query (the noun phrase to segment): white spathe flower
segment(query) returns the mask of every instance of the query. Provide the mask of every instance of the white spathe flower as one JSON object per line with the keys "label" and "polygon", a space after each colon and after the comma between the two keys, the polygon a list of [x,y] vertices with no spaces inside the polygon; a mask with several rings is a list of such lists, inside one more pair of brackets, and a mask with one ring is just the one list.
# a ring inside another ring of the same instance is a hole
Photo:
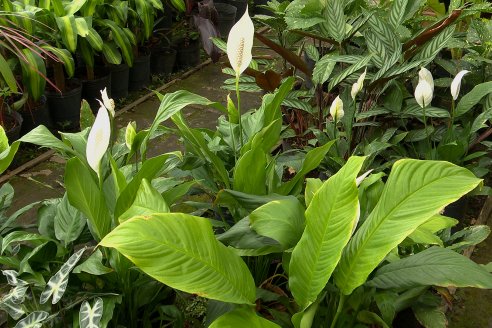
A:
{"label": "white spathe flower", "polygon": [[111,114],[113,118],[115,115],[115,104],[114,100],[109,98],[107,93],[107,89],[105,87],[104,90],[101,90],[102,101],[104,105]]}
{"label": "white spathe flower", "polygon": [[464,76],[465,75],[471,71],[463,70],[456,75],[451,84],[451,94],[454,100],[455,100],[458,98],[460,90],[461,85],[461,81]]}
{"label": "white spathe flower", "polygon": [[367,70],[367,68],[360,76],[357,81],[352,86],[351,95],[353,100],[355,100],[356,95],[361,91],[363,87],[363,83],[366,76]]}
{"label": "white spathe flower", "polygon": [[419,72],[419,82],[423,80],[424,80],[428,83],[431,88],[432,92],[434,91],[434,82],[433,77],[430,71],[423,67],[422,67],[420,71]]}
{"label": "white spathe flower", "polygon": [[109,116],[107,108],[105,106],[101,106],[99,109],[93,125],[91,129],[88,137],[86,151],[86,155],[87,161],[91,168],[99,175],[99,169],[100,163],[109,145],[111,133],[111,125]]}
{"label": "white spathe flower", "polygon": [[231,66],[235,71],[238,76],[248,67],[252,59],[252,51],[254,35],[254,26],[248,12],[248,8],[247,7],[244,15],[238,20],[229,32],[227,43],[227,55],[230,62]]}
{"label": "white spathe flower", "polygon": [[418,104],[423,108],[427,107],[431,102],[433,97],[433,89],[429,83],[425,80],[420,80],[415,90],[414,96]]}
{"label": "white spathe flower", "polygon": [[337,122],[343,118],[344,114],[343,105],[343,101],[339,98],[341,97],[337,96],[331,105],[330,109],[330,113],[336,123]]}

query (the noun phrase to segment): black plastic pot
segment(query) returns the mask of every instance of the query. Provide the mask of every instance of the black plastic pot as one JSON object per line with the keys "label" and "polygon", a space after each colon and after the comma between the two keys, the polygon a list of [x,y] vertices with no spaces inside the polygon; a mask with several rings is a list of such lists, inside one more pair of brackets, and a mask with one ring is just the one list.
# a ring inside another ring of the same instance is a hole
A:
{"label": "black plastic pot", "polygon": [[5,119],[10,119],[14,125],[5,132],[8,139],[9,143],[11,143],[19,139],[21,135],[21,133],[23,122],[23,118],[18,112],[12,111],[9,113],[5,113],[4,116]]}
{"label": "black plastic pot", "polygon": [[124,98],[128,96],[129,74],[130,69],[129,69],[128,65],[123,63],[119,65],[115,65],[110,68],[111,76],[111,97],[114,99],[119,99]]}
{"label": "black plastic pot", "polygon": [[73,87],[68,91],[61,94],[56,92],[47,91],[46,94],[48,106],[51,116],[56,128],[66,131],[77,130],[80,128],[80,111],[82,95],[82,86],[80,82],[75,81],[71,81]]}
{"label": "black plastic pot", "polygon": [[199,40],[190,40],[189,44],[186,46],[182,40],[174,46],[177,52],[176,58],[177,68],[182,69],[195,66],[200,63],[200,44]]}
{"label": "black plastic pot", "polygon": [[152,51],[151,56],[151,69],[152,73],[157,74],[170,75],[172,72],[176,61],[176,57],[177,51],[174,49],[167,47],[162,48],[158,48]]}
{"label": "black plastic pot", "polygon": [[133,65],[130,69],[129,84],[129,90],[132,91],[140,90],[149,84],[150,80],[150,53],[148,54],[141,54],[139,57],[135,58]]}
{"label": "black plastic pot", "polygon": [[82,98],[86,100],[89,104],[93,112],[96,114],[100,106],[98,100],[101,100],[101,91],[106,88],[109,97],[111,98],[111,75],[108,70],[102,69],[98,69],[102,76],[93,80],[82,80]]}
{"label": "black plastic pot", "polygon": [[236,22],[242,17],[246,10],[248,2],[247,0],[227,0],[226,4],[227,3],[235,7],[236,7],[235,19],[235,23]]}
{"label": "black plastic pot", "polygon": [[255,15],[267,15],[271,16],[272,14],[272,12],[267,9],[258,6],[263,5],[267,5],[267,2],[270,0],[254,0],[254,11],[253,11]]}
{"label": "black plastic pot", "polygon": [[52,121],[49,109],[48,108],[46,96],[42,96],[42,97],[38,103],[34,108],[22,110],[20,113],[23,119],[23,122],[21,131],[21,135],[23,135],[40,125],[44,125],[48,128],[52,128]]}
{"label": "black plastic pot", "polygon": [[468,205],[469,200],[467,197],[463,197],[445,207],[443,215],[446,216],[459,220],[461,220],[464,218]]}
{"label": "black plastic pot", "polygon": [[215,3],[215,7],[218,13],[218,28],[220,33],[222,37],[227,38],[229,32],[235,23],[236,13],[236,7],[232,5],[225,3]]}

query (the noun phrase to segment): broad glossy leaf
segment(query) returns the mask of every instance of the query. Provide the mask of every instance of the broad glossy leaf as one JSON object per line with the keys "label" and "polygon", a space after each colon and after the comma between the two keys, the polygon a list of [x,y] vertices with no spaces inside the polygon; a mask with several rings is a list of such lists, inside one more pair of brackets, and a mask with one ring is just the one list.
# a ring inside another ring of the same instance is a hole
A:
{"label": "broad glossy leaf", "polygon": [[23,280],[18,278],[18,274],[16,271],[12,270],[2,270],[2,274],[6,277],[7,281],[8,284],[15,287],[18,286],[25,286],[29,284],[27,282]]}
{"label": "broad glossy leaf", "polygon": [[39,146],[57,150],[57,151],[71,155],[75,155],[74,151],[68,146],[53,135],[44,125],[40,125],[32,130],[21,138],[19,141],[24,142],[31,143]]}
{"label": "broad glossy leaf", "polygon": [[221,316],[214,321],[212,323],[209,327],[212,328],[279,328],[280,326],[270,321],[259,316],[255,313],[254,308],[248,307],[237,307],[237,308]]}
{"label": "broad glossy leaf", "polygon": [[114,216],[119,218],[134,202],[142,181],[144,179],[150,181],[155,178],[158,174],[176,166],[181,160],[181,152],[171,152],[154,157],[150,159],[146,160],[138,172],[123,190],[117,200]]}
{"label": "broad glossy leaf", "polygon": [[43,321],[48,318],[49,314],[48,312],[42,311],[36,311],[31,313],[17,323],[14,328],[41,328],[43,324]]}
{"label": "broad glossy leaf", "polygon": [[138,216],[145,216],[150,215],[154,213],[166,213],[170,211],[169,208],[161,194],[156,190],[152,186],[146,179],[143,179],[141,184],[136,194],[135,199],[133,203],[128,210],[127,210],[117,219],[121,223],[133,217]]}
{"label": "broad glossy leaf", "polygon": [[80,211],[87,217],[91,230],[95,235],[95,239],[100,239],[110,232],[112,220],[108,210],[103,192],[99,188],[91,172],[87,166],[82,163],[80,159],[76,158],[72,158],[66,163],[65,178],[65,185],[68,199],[72,205]]}
{"label": "broad glossy leaf", "polygon": [[0,56],[0,74],[2,78],[13,93],[17,93],[18,90],[16,80],[13,72],[9,64],[5,58],[1,53]]}
{"label": "broad glossy leaf", "polygon": [[459,287],[492,288],[492,274],[482,267],[466,257],[446,248],[438,247],[432,247],[421,252],[403,259],[385,265],[377,271],[373,279],[366,284],[370,286],[384,289],[393,288],[411,288],[423,286]]}
{"label": "broad glossy leaf", "polygon": [[266,155],[262,148],[256,147],[248,151],[240,157],[236,164],[234,171],[234,190],[250,194],[258,195],[262,195],[266,194],[266,178],[267,160]]}
{"label": "broad glossy leaf", "polygon": [[173,288],[208,298],[226,302],[252,304],[255,300],[255,285],[252,277],[246,265],[239,256],[216,240],[209,220],[180,213],[154,214],[149,217],[137,217],[126,221],[117,227],[102,240],[100,245],[115,248],[143,271],[155,279]]}
{"label": "broad glossy leaf", "polygon": [[54,222],[54,226],[56,238],[64,243],[65,247],[70,243],[74,241],[79,237],[83,230],[85,226],[87,221],[80,211],[70,205],[66,193],[62,200],[57,207],[57,213]]}
{"label": "broad glossy leaf", "polygon": [[84,272],[88,273],[92,275],[100,275],[108,273],[114,271],[110,268],[106,267],[102,264],[103,257],[100,249],[96,249],[92,255],[82,263],[74,268],[72,272],[75,273],[79,273]]}
{"label": "broad glossy leaf", "polygon": [[455,113],[455,117],[459,117],[459,116],[463,115],[473,108],[482,98],[491,93],[492,87],[492,81],[476,85],[473,89],[462,97],[456,106]]}
{"label": "broad glossy leaf", "polygon": [[300,305],[301,309],[305,309],[317,299],[318,295],[327,283],[341,256],[343,249],[349,240],[358,216],[358,194],[356,179],[364,161],[365,157],[351,157],[338,173],[329,178],[315,194],[306,212],[306,228],[300,240],[293,250],[289,268],[290,277],[289,286],[296,301]]}
{"label": "broad glossy leaf", "polygon": [[304,214],[305,209],[299,201],[295,197],[291,196],[289,198],[270,202],[258,208],[251,213],[249,217],[251,228],[259,234],[273,239],[277,241],[286,249],[293,247],[300,238],[304,230],[305,219]]}
{"label": "broad glossy leaf", "polygon": [[40,303],[43,304],[47,302],[52,295],[52,304],[56,304],[60,300],[64,293],[68,285],[69,275],[70,273],[82,256],[86,248],[84,247],[75,253],[64,263],[60,269],[55,275],[51,277],[46,286],[40,297]]}
{"label": "broad glossy leaf", "polygon": [[103,300],[99,297],[97,297],[92,308],[88,301],[83,302],[80,308],[79,315],[79,322],[80,328],[99,328],[101,319],[103,314]]}
{"label": "broad glossy leaf", "polygon": [[419,226],[433,216],[439,213],[442,208],[475,188],[481,181],[474,176],[470,171],[447,162],[431,161],[424,161],[405,159],[395,163],[379,201],[375,208],[353,237],[345,249],[342,258],[335,274],[335,282],[344,294],[348,295],[356,288],[364,283],[369,275],[386,256],[393,249],[407,237]]}

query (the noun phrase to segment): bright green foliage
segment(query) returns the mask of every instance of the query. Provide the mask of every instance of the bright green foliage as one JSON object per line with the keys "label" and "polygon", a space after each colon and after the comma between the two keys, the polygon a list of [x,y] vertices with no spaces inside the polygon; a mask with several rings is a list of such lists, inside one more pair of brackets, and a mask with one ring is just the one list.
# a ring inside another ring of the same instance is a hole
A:
{"label": "bright green foliage", "polygon": [[212,328],[276,328],[281,327],[276,324],[261,317],[256,314],[253,308],[249,307],[237,307],[236,309],[223,315],[214,321],[209,327]]}
{"label": "bright green foliage", "polygon": [[358,218],[358,193],[356,183],[356,178],[364,161],[364,157],[352,157],[342,169],[328,180],[315,194],[306,212],[306,228],[299,242],[294,249],[289,267],[290,273],[289,285],[296,302],[304,309],[314,302],[328,281],[340,258],[343,249],[349,240]]}
{"label": "bright green foliage", "polygon": [[170,213],[166,214],[156,214],[149,217],[137,217],[126,221],[117,227],[101,241],[100,245],[115,248],[134,263],[143,271],[157,280],[176,289],[225,302],[244,304],[252,304],[255,300],[255,285],[247,267],[239,256],[216,240],[210,223],[207,219],[179,213]]}
{"label": "bright green foliage", "polygon": [[270,202],[258,208],[250,214],[249,219],[251,224],[251,228],[259,234],[273,239],[277,241],[286,249],[293,247],[299,240],[304,230],[304,208],[298,200],[294,196],[289,196],[288,198]]}
{"label": "bright green foliage", "polygon": [[440,247],[432,247],[428,249],[404,259],[387,264],[377,271],[373,279],[368,282],[366,285],[384,289],[395,288],[412,288],[422,286],[461,287],[471,287],[492,289],[492,275],[483,267],[475,263],[469,259],[449,249]]}
{"label": "bright green foliage", "polygon": [[356,288],[364,283],[368,276],[390,252],[419,226],[438,213],[442,208],[475,188],[482,181],[474,176],[470,171],[446,162],[428,161],[422,161],[407,159],[395,163],[378,204],[354,236],[345,249],[341,260],[335,275],[335,282],[344,294],[348,295]]}

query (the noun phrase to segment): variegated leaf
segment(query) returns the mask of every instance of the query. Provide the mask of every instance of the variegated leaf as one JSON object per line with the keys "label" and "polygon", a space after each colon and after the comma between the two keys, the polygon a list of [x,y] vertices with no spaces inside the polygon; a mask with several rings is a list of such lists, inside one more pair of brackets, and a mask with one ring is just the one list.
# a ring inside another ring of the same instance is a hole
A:
{"label": "variegated leaf", "polygon": [[67,262],[63,264],[59,271],[49,280],[45,289],[42,293],[40,299],[40,303],[42,304],[46,303],[51,296],[53,296],[52,300],[52,304],[56,304],[61,298],[65,291],[68,284],[69,273],[70,273],[80,259],[86,248],[85,247],[75,253],[69,258]]}
{"label": "variegated leaf", "polygon": [[36,311],[31,313],[23,319],[18,322],[15,326],[14,328],[38,328],[42,327],[42,324],[45,319],[48,318],[49,314],[48,312],[42,311]]}
{"label": "variegated leaf", "polygon": [[15,287],[18,286],[24,286],[29,284],[25,281],[20,279],[18,279],[18,274],[16,271],[12,270],[2,270],[2,274],[6,277],[8,284]]}
{"label": "variegated leaf", "polygon": [[79,322],[80,328],[99,328],[103,312],[103,299],[97,297],[92,308],[87,300],[81,306],[79,314]]}

